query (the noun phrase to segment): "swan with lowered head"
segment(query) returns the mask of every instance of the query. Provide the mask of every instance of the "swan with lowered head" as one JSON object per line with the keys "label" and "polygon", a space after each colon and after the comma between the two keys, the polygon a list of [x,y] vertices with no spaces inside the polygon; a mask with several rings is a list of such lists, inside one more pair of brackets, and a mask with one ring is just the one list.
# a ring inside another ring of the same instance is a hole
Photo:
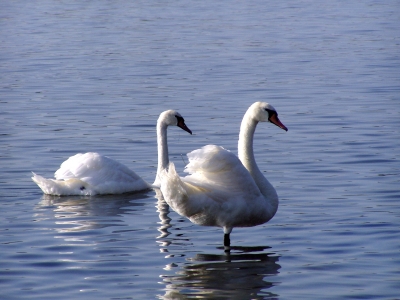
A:
{"label": "swan with lowered head", "polygon": [[270,220],[275,214],[278,208],[278,197],[274,188],[263,175],[256,164],[253,151],[253,138],[256,127],[259,122],[270,122],[287,131],[286,127],[280,122],[277,111],[269,104],[264,102],[257,102],[250,106],[243,118],[240,129],[238,147],[239,158],[229,151],[219,146],[209,145],[203,147],[188,154],[189,162],[185,169],[190,175],[180,178],[175,170],[174,164],[170,163],[168,168],[160,172],[161,184],[161,190],[166,201],[177,213],[188,218],[192,222],[199,225],[223,227],[224,233],[224,246],[230,247],[230,233],[234,227],[248,227],[262,224]]}
{"label": "swan with lowered head", "polygon": [[[119,194],[149,189],[153,186],[143,180],[141,177],[124,165],[112,159],[94,152],[89,152],[84,154],[79,153],[71,157],[62,163],[60,167],[55,173],[55,179],[47,179],[34,173],[32,179],[41,189],[45,194],[56,195],[87,195],[110,194]],[[192,134],[190,130],[186,125],[182,116],[177,112],[173,110],[167,110],[160,114],[157,123],[158,163],[156,179],[155,183],[157,187],[158,172],[169,165],[167,138],[167,127],[171,125],[175,125]]]}

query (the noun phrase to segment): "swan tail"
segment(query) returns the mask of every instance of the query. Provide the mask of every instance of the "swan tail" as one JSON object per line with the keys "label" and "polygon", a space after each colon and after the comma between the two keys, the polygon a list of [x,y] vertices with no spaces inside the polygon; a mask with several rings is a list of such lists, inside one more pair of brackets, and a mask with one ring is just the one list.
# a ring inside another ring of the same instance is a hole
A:
{"label": "swan tail", "polygon": [[160,178],[161,186],[160,188],[165,200],[171,208],[181,215],[186,216],[190,216],[191,214],[188,210],[190,206],[188,202],[189,198],[187,190],[187,185],[181,179],[176,171],[174,164],[171,162],[168,167],[160,172]]}
{"label": "swan tail", "polygon": [[43,177],[32,172],[33,176],[31,178],[39,187],[45,194],[52,195],[59,195],[57,196],[66,195],[91,195],[92,192],[87,183],[78,179],[74,178],[66,180],[61,180],[47,179]]}
{"label": "swan tail", "polygon": [[208,192],[207,189],[190,182],[186,182],[186,178],[180,178],[176,171],[174,164],[170,162],[168,169],[165,169],[160,172],[161,190],[165,200],[172,209],[179,214],[190,219],[193,223],[200,224],[204,222],[197,222],[198,217],[207,205],[208,198],[203,194]]}
{"label": "swan tail", "polygon": [[187,198],[187,194],[185,189],[184,184],[179,176],[176,171],[174,164],[170,162],[168,167],[160,172],[160,183],[161,187],[160,188],[168,204],[172,207],[174,203],[182,202]]}

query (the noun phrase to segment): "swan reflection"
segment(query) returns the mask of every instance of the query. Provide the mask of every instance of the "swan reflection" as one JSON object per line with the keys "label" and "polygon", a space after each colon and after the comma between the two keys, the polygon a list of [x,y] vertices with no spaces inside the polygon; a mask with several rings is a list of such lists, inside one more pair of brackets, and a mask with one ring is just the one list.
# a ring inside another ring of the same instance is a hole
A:
{"label": "swan reflection", "polygon": [[[172,219],[169,217],[170,209],[169,205],[165,201],[163,195],[159,189],[155,188],[154,190],[156,193],[155,198],[157,199],[157,203],[156,208],[159,215],[160,222],[157,223],[161,225],[156,229],[161,233],[157,238],[157,242],[161,247],[165,247],[160,249],[161,252],[169,252],[166,247],[172,244],[177,245],[183,245],[188,243],[189,239],[180,237],[184,234],[176,234],[173,239],[167,237],[172,233],[168,230],[173,226],[170,223]],[[181,229],[176,227],[175,227],[175,230]]]}
{"label": "swan reflection", "polygon": [[168,215],[170,211],[169,206],[165,201],[161,192],[159,189],[155,189],[156,194],[155,196],[158,201],[156,207],[157,207],[157,211],[159,214],[160,222],[158,223],[162,226],[158,227],[158,232],[159,230],[160,234],[157,238],[165,238],[170,235],[170,233],[167,229],[173,226],[170,223],[171,219]]}
{"label": "swan reflection", "polygon": [[[188,253],[186,251],[180,255],[175,252],[165,256],[166,260],[175,257],[176,262],[167,264],[163,269],[167,272],[174,272],[174,274],[164,274],[160,276],[165,287],[165,295],[159,295],[159,299],[186,299],[190,298],[211,299],[262,299],[270,297],[277,297],[277,295],[266,290],[277,284],[276,276],[280,267],[278,263],[279,256],[268,252],[269,246],[245,247],[239,247],[231,246],[231,252],[224,252],[224,247],[218,247],[219,254],[196,253],[192,256],[183,260]],[[160,219],[158,231],[162,234],[158,236],[161,252],[169,253],[169,247],[182,243],[183,241],[175,238],[166,238],[172,233],[168,230],[174,226],[170,224],[169,207],[163,198],[161,192],[156,190],[157,206]]]}
{"label": "swan reflection", "polygon": [[[146,204],[142,201],[132,201],[135,200],[143,200],[150,196],[145,193],[130,194],[86,197],[82,196],[61,196],[44,195],[38,205],[35,217],[39,219],[54,219],[56,226],[53,228],[60,233],[66,233],[81,232],[111,226],[123,225],[124,220],[121,217],[122,215],[129,214],[140,209]],[[53,211],[54,215],[48,217],[48,211],[49,207]]]}
{"label": "swan reflection", "polygon": [[184,296],[215,299],[213,298],[239,299],[257,299],[258,297],[277,296],[267,290],[277,283],[273,280],[267,280],[274,275],[278,274],[280,266],[277,262],[279,257],[269,255],[268,253],[248,254],[229,254],[225,255],[209,254],[197,254],[193,257],[187,260],[190,262],[186,264],[173,275],[167,275],[161,276],[166,287],[166,292],[162,299],[184,299]]}

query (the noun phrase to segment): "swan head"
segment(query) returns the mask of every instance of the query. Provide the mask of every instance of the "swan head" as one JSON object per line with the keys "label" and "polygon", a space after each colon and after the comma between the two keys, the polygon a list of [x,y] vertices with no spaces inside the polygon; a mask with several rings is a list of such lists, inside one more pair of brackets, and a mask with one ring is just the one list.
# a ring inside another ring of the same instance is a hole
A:
{"label": "swan head", "polygon": [[278,114],[276,110],[273,106],[268,103],[264,102],[255,102],[250,108],[251,111],[255,120],[259,122],[270,122],[274,124],[280,128],[286,131],[288,131],[287,127],[281,123],[281,122],[278,117]]}
{"label": "swan head", "polygon": [[192,134],[192,132],[186,125],[184,119],[181,115],[181,114],[174,110],[167,110],[160,114],[158,121],[158,122],[167,126],[177,126],[191,134]]}

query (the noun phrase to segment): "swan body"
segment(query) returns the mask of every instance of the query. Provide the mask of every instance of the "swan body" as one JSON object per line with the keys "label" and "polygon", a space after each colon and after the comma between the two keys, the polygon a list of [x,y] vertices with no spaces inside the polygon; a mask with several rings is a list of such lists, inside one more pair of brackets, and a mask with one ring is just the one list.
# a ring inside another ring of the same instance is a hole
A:
{"label": "swan body", "polygon": [[277,111],[270,105],[264,102],[257,102],[249,107],[242,121],[239,137],[239,157],[219,146],[209,145],[203,147],[188,154],[189,162],[185,169],[190,175],[180,178],[172,162],[160,173],[161,181],[161,188],[165,201],[179,214],[186,217],[195,224],[206,226],[216,226],[224,228],[224,246],[230,246],[230,240],[229,235],[234,227],[247,227],[259,225],[269,221],[275,214],[278,208],[278,197],[274,188],[262,174],[255,161],[253,150],[253,136],[258,122],[271,122],[287,131],[286,127],[279,121]]}
{"label": "swan body", "polygon": [[97,153],[89,152],[84,154],[79,153],[71,157],[62,163],[60,167],[55,173],[55,179],[46,179],[34,173],[32,178],[34,182],[38,184],[45,194],[60,195],[85,195],[108,194],[118,194],[127,192],[144,190],[150,188],[149,184],[144,181],[141,177],[124,165],[112,159]]}
{"label": "swan body", "polygon": [[[141,178],[141,177],[124,165],[108,157],[93,152],[89,152],[84,154],[79,153],[71,157],[62,163],[60,167],[55,173],[55,179],[47,179],[37,174],[33,173],[32,179],[41,189],[45,194],[56,195],[80,195],[117,194],[145,190],[153,187]],[[175,125],[190,133],[190,129],[185,125],[184,120],[180,114],[173,110],[169,110],[160,114],[157,123],[157,136],[159,156],[158,169],[169,164],[168,155],[167,136],[167,127],[171,125]]]}

